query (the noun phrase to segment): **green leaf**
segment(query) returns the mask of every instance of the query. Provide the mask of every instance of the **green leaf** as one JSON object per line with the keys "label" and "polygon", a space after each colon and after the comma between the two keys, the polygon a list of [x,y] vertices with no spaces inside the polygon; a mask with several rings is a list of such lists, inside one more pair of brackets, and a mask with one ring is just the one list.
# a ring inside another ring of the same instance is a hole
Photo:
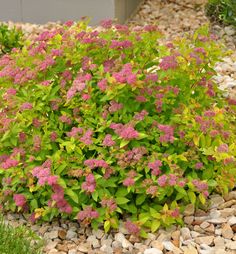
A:
{"label": "green leaf", "polygon": [[195,204],[196,202],[196,196],[194,192],[190,191],[189,190],[188,195],[189,199],[192,204]]}
{"label": "green leaf", "polygon": [[120,144],[120,148],[122,148],[127,145],[130,141],[128,140],[122,140]]}
{"label": "green leaf", "polygon": [[104,226],[105,233],[107,233],[110,229],[111,225],[110,221],[106,220],[108,221],[105,221]]}
{"label": "green leaf", "polygon": [[66,194],[76,203],[80,202],[79,201],[78,196],[75,192],[70,189],[67,188],[65,191],[65,195]]}
{"label": "green leaf", "polygon": [[97,202],[98,198],[98,193],[99,192],[95,191],[92,193],[92,198],[95,199],[93,200]]}
{"label": "green leaf", "polygon": [[124,197],[117,197],[116,199],[116,203],[119,205],[125,204],[129,202],[129,199],[128,199]]}
{"label": "green leaf", "polygon": [[154,220],[153,222],[152,220],[151,229],[152,234],[153,233],[157,231],[161,224],[159,220]]}
{"label": "green leaf", "polygon": [[199,199],[202,204],[204,205],[206,203],[206,199],[204,195],[201,193],[199,195]]}
{"label": "green leaf", "polygon": [[137,205],[141,205],[145,200],[146,199],[146,195],[144,194],[142,195],[138,195],[136,199],[136,203]]}

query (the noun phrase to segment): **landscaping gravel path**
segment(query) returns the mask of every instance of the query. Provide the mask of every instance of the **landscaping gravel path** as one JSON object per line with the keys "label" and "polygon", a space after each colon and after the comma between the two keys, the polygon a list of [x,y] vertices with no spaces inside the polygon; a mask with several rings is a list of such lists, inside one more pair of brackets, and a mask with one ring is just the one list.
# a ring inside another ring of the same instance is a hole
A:
{"label": "landscaping gravel path", "polygon": [[[81,228],[78,223],[65,221],[61,220],[43,224],[43,226],[29,224],[27,218],[17,214],[6,214],[6,221],[15,226],[19,224],[24,224],[29,226],[36,232],[46,240],[45,253],[52,254],[80,254],[84,253],[93,254],[101,254],[105,253],[110,254],[120,254],[124,253],[135,254],[201,254],[223,254],[225,253],[236,254],[236,191],[232,191],[224,198],[218,195],[211,196],[209,200],[209,207],[206,211],[200,210],[195,211],[191,205],[187,206],[184,213],[184,218],[185,226],[181,227],[173,227],[167,230],[160,230],[155,234],[149,234],[148,240],[141,240],[136,237],[128,235],[125,229],[121,226],[118,232],[113,232],[106,234],[101,230],[95,231],[88,229]],[[133,26],[153,23],[157,23],[167,39],[182,35],[186,32],[190,32],[202,25],[208,21],[204,13],[204,5],[207,0],[146,0],[138,12],[128,23]],[[231,27],[222,28],[215,24],[212,29],[227,45],[228,48],[232,49],[233,54],[226,57],[222,63],[218,63],[215,68],[217,72],[215,80],[219,85],[221,89],[225,89],[227,96],[236,98],[236,54],[235,50],[236,34],[235,30]],[[50,29],[60,24],[51,23],[44,25],[17,24],[31,37],[45,29]]]}

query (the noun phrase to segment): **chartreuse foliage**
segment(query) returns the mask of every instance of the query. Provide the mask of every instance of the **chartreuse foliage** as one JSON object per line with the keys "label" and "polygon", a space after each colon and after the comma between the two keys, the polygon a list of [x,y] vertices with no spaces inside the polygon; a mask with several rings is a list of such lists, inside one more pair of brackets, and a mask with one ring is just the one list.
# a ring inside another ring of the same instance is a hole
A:
{"label": "chartreuse foliage", "polygon": [[103,29],[95,32],[83,22],[76,24],[69,22],[60,29],[42,33],[33,43],[27,42],[23,49],[4,56],[0,60],[1,107],[0,120],[0,158],[1,202],[4,209],[30,212],[32,219],[50,220],[54,217],[61,216],[65,218],[78,219],[80,223],[89,224],[96,228],[103,223],[105,230],[118,227],[119,220],[126,220],[125,224],[130,232],[145,237],[145,230],[150,229],[153,233],[161,226],[168,226],[174,223],[181,223],[181,214],[186,204],[205,204],[207,196],[213,191],[223,193],[234,186],[236,173],[235,166],[235,101],[224,99],[211,78],[215,73],[213,67],[221,54],[221,49],[208,34],[207,28],[203,28],[195,33],[191,38],[182,38],[170,43],[161,43],[161,35],[157,28],[152,26],[141,27],[133,29],[120,25],[113,25],[108,21],[103,23]]}

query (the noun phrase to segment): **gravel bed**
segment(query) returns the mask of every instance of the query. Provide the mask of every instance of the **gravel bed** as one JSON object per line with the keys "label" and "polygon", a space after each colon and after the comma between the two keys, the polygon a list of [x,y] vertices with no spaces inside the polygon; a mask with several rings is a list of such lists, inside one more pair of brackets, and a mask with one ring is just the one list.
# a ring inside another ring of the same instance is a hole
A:
{"label": "gravel bed", "polygon": [[31,225],[28,219],[20,214],[12,214],[8,213],[5,217],[5,221],[13,226],[26,225],[46,240],[46,245],[43,253],[54,254],[81,254],[85,253],[92,254],[121,254],[123,253],[132,254],[223,254],[227,253],[232,254],[236,254],[236,191],[232,191],[223,198],[219,195],[215,194],[211,196],[208,201],[209,208],[205,210],[200,210],[194,211],[193,205],[188,205],[184,211],[183,218],[185,224],[183,227],[177,226],[173,226],[166,230],[160,229],[156,234],[148,233],[148,239],[144,240],[132,235],[128,234],[125,228],[121,225],[118,231],[107,234],[101,229],[96,231],[89,228],[85,229],[75,222],[60,220],[55,220],[50,223],[45,223],[42,225]]}

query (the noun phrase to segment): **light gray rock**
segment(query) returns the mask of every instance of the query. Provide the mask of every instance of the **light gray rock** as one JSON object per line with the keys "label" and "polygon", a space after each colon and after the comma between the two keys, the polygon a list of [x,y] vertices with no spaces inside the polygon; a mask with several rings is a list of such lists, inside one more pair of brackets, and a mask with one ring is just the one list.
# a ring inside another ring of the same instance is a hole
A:
{"label": "light gray rock", "polygon": [[58,238],[58,230],[52,230],[54,231],[47,232],[44,234],[44,238],[47,239],[52,239],[50,240]]}
{"label": "light gray rock", "polygon": [[187,240],[191,238],[191,233],[189,229],[190,228],[185,227],[183,228],[181,228],[180,231],[181,235],[183,238],[183,240]]}
{"label": "light gray rock", "polygon": [[114,252],[111,246],[104,245],[99,249],[104,253],[110,254],[114,253]]}
{"label": "light gray rock", "polygon": [[229,36],[231,36],[235,35],[236,31],[232,26],[226,26],[224,29],[226,34]]}
{"label": "light gray rock", "polygon": [[77,238],[77,233],[76,232],[69,229],[66,234],[66,239],[69,240],[74,239],[72,238]]}
{"label": "light gray rock", "polygon": [[92,230],[92,234],[98,239],[101,239],[104,235],[105,234],[104,231],[103,231],[99,229],[97,230]]}
{"label": "light gray rock", "polygon": [[163,254],[163,252],[162,251],[155,248],[148,248],[150,249],[146,249],[144,252],[144,254]]}
{"label": "light gray rock", "polygon": [[118,234],[115,234],[115,240],[121,243],[123,248],[128,249],[129,247],[133,247],[133,245],[125,238],[124,234],[120,233],[116,233]]}
{"label": "light gray rock", "polygon": [[77,250],[76,249],[72,249],[68,251],[68,254],[77,254]]}
{"label": "light gray rock", "polygon": [[231,226],[236,224],[236,216],[231,216],[233,217],[229,218],[228,222],[229,226],[230,224]]}

